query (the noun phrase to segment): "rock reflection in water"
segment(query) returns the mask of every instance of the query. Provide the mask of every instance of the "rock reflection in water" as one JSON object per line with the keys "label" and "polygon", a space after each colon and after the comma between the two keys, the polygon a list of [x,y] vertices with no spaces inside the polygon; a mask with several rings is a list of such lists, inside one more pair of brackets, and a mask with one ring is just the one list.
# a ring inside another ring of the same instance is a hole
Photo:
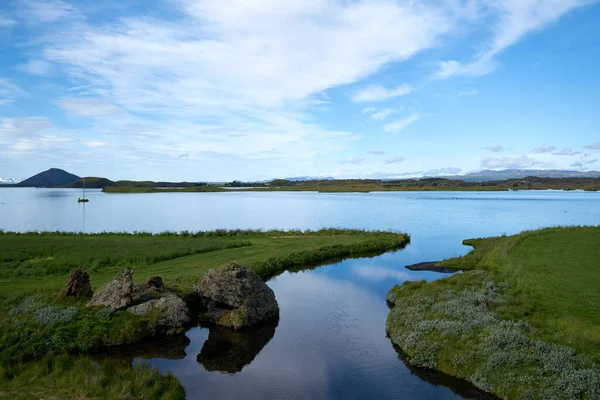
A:
{"label": "rock reflection in water", "polygon": [[236,373],[241,371],[246,365],[250,364],[269,341],[273,338],[278,322],[278,318],[274,320],[254,328],[246,330],[237,331],[230,328],[215,326],[210,328],[209,335],[197,357],[197,361],[202,364],[207,371],[219,371],[229,373]]}
{"label": "rock reflection in water", "polygon": [[186,356],[186,349],[191,343],[190,339],[184,335],[175,335],[177,336],[157,337],[150,340],[130,345],[120,346],[108,349],[101,356],[122,362],[130,366],[135,359],[153,359],[158,358],[172,360],[183,360]]}

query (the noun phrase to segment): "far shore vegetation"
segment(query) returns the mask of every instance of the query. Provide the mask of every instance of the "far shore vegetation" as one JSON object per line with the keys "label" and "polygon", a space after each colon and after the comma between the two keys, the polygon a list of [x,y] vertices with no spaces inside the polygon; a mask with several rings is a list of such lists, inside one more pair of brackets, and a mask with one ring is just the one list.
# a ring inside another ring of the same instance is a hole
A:
{"label": "far shore vegetation", "polygon": [[521,190],[577,190],[596,191],[600,190],[600,178],[546,178],[528,177],[521,179],[511,179],[499,181],[473,182],[454,179],[440,178],[431,178],[396,180],[384,180],[364,179],[292,181],[279,179],[268,182],[243,182],[237,181],[221,184],[172,184],[168,185],[157,183],[153,186],[146,182],[142,185],[137,185],[128,180],[127,183],[117,182],[113,185],[104,186],[103,191],[109,193],[141,193],[180,192],[257,191],[261,192],[282,191],[309,191],[325,193],[354,192],[364,193],[382,191],[498,191]]}
{"label": "far shore vegetation", "polygon": [[418,366],[432,368],[469,381],[479,388],[505,399],[531,398],[550,399],[600,399],[600,245],[600,227],[577,228],[553,228],[494,238],[466,240],[465,244],[473,246],[474,250],[466,256],[444,261],[438,265],[464,271],[451,277],[432,282],[407,282],[392,289],[387,296],[391,309],[387,322],[387,331],[393,343],[402,349],[408,362]]}
{"label": "far shore vegetation", "polygon": [[292,271],[352,257],[370,256],[404,247],[409,241],[409,236],[401,233],[344,229],[323,229],[318,231],[282,230],[220,230],[203,232],[125,233],[105,233],[92,234],[57,232],[0,233],[0,277],[3,287],[0,296],[0,399],[58,398],[63,399],[184,399],[185,393],[179,382],[171,375],[161,375],[156,369],[143,365],[134,367],[110,362],[99,364],[89,357],[90,353],[108,347],[134,343],[156,333],[152,329],[152,316],[138,316],[127,312],[88,308],[86,299],[65,298],[60,295],[69,271],[80,266],[87,268],[93,289],[111,280],[124,268],[133,268],[135,283],[143,283],[149,276],[158,275],[162,277],[168,290],[182,296],[195,292],[194,286],[209,269],[222,267],[234,262],[251,267],[265,280],[286,270]]}

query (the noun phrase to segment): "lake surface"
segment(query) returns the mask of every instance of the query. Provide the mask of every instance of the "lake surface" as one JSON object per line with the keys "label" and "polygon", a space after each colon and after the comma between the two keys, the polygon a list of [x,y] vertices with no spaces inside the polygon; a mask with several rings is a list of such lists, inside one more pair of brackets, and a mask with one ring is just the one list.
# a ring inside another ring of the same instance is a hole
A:
{"label": "lake surface", "polygon": [[386,305],[384,296],[392,286],[405,280],[436,279],[443,275],[431,272],[412,272],[405,269],[406,265],[461,255],[470,250],[460,243],[466,238],[518,233],[523,230],[562,225],[600,225],[600,193],[547,191],[490,192],[394,192],[360,194],[322,194],[305,192],[254,193],[250,192],[206,193],[107,194],[92,190],[87,193],[91,201],[85,205],[76,203],[81,191],[66,189],[0,189],[0,228],[9,231],[50,230],[97,232],[102,231],[192,231],[222,228],[244,228],[315,229],[326,227],[396,230],[411,234],[411,244],[404,250],[366,259],[355,259],[296,273],[285,273],[268,282],[275,292],[281,311],[278,322],[244,334],[215,329],[193,328],[178,340],[131,348],[123,355],[131,361],[145,359],[162,370],[174,373],[184,385],[189,398],[241,398],[340,399],[369,398],[436,399],[481,398],[486,396],[467,385],[439,374],[406,366],[385,334]]}

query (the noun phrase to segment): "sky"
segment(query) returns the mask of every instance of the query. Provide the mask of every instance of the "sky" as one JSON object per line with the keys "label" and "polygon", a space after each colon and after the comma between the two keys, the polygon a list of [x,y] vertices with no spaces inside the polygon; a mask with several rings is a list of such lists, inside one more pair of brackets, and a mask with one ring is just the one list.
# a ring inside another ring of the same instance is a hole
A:
{"label": "sky", "polygon": [[0,5],[0,176],[25,178],[54,166],[82,176],[101,176],[111,179],[211,181],[256,180],[302,176],[346,178],[394,178],[462,174],[487,169],[565,169],[582,171],[600,169],[600,1],[588,0],[127,0],[99,2],[95,0],[1,0]]}

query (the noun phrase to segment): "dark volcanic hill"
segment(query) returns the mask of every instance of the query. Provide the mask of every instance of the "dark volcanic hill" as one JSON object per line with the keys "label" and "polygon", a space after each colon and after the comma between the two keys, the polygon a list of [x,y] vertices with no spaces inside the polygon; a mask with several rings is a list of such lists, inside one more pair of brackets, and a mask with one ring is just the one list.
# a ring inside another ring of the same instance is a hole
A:
{"label": "dark volcanic hill", "polygon": [[27,179],[19,183],[18,186],[26,186],[30,187],[34,186],[39,187],[43,187],[62,186],[69,185],[82,178],[75,175],[69,173],[63,170],[55,168],[48,169],[50,170],[42,172]]}
{"label": "dark volcanic hill", "polygon": [[101,188],[113,186],[117,186],[116,183],[106,178],[98,177],[85,177],[65,186],[67,188],[83,188],[83,179],[85,179],[85,188]]}

